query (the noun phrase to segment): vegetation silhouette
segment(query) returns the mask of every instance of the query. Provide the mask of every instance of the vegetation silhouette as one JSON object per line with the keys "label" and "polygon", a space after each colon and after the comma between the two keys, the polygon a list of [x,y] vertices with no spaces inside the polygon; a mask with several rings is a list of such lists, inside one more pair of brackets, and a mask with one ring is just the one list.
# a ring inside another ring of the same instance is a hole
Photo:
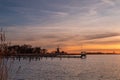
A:
{"label": "vegetation silhouette", "polygon": [[52,57],[59,55],[63,55],[67,54],[67,52],[61,51],[60,52],[60,48],[57,48],[56,51],[48,52],[48,50],[44,48],[43,49],[40,47],[32,47],[31,45],[27,45],[25,44],[23,45],[19,46],[21,45],[16,45],[8,46],[6,47],[5,56],[13,56],[17,55],[15,56],[19,55],[23,56],[22,55],[26,56],[24,55],[29,56],[37,56],[35,55],[42,56],[54,56]]}

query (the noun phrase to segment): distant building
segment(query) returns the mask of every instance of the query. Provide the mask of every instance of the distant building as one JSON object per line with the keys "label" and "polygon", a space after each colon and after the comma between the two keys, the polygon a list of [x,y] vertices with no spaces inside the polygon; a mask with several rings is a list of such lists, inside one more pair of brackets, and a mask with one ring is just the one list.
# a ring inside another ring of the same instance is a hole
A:
{"label": "distant building", "polygon": [[80,53],[81,57],[82,58],[86,58],[86,53],[87,52],[83,51]]}

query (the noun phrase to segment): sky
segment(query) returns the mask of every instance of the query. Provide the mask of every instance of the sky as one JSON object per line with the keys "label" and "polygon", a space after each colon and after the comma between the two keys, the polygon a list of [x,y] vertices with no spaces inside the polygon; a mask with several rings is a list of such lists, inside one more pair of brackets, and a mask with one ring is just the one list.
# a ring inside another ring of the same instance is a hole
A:
{"label": "sky", "polygon": [[40,46],[47,49],[52,50],[59,46],[62,50],[73,53],[78,53],[82,50],[91,51],[100,51],[98,50],[107,51],[119,51],[120,49],[120,0],[0,0],[0,27],[4,29],[6,32],[7,37],[7,41],[12,43],[13,44],[21,44],[19,45],[25,44],[29,44],[35,46]]}

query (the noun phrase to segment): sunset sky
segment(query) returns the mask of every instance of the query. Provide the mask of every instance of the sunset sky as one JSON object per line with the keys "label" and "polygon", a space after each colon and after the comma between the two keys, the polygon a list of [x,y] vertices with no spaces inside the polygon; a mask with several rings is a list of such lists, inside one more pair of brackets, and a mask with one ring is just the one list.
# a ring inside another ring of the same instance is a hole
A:
{"label": "sunset sky", "polygon": [[60,46],[62,50],[64,50],[68,52],[80,52],[81,48],[85,50],[94,51],[100,51],[98,50],[107,51],[111,51],[115,50],[119,51],[120,47],[120,0],[0,0],[0,27],[4,28],[6,32],[7,36],[7,41],[11,41],[13,45],[14,44],[30,44],[34,46],[41,46],[42,48],[46,48],[50,50],[54,50],[56,47]]}

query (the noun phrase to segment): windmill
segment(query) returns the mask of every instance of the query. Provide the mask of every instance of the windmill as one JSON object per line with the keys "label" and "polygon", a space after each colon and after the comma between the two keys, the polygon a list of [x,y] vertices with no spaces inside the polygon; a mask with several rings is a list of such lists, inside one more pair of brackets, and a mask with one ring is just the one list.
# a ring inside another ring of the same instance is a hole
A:
{"label": "windmill", "polygon": [[56,53],[59,54],[60,54],[60,48],[58,44],[58,47],[56,49]]}

